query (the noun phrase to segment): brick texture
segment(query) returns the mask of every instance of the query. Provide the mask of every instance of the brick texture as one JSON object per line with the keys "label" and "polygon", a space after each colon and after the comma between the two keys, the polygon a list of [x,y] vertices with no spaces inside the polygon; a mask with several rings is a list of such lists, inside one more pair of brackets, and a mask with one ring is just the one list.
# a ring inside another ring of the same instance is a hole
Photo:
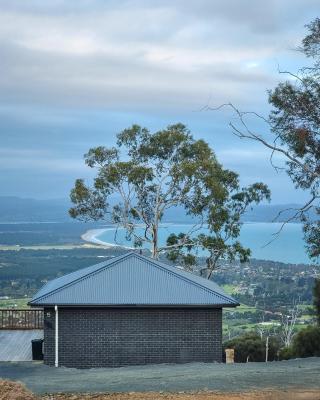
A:
{"label": "brick texture", "polygon": [[[203,362],[221,362],[222,352],[222,309],[174,308],[161,309],[147,308],[143,309],[77,308],[60,308],[59,313],[59,366],[82,368],[103,367],[112,367],[158,363],[183,363],[196,361]],[[55,349],[54,329],[55,325],[55,314],[53,309],[44,309],[44,362],[49,365],[54,365]]]}

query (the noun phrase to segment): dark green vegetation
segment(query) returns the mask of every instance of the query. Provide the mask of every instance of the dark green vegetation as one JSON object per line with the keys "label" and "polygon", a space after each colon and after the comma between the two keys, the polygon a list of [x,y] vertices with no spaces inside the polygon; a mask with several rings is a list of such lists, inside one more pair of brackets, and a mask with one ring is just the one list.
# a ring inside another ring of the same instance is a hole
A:
{"label": "dark green vegetation", "polygon": [[281,359],[299,358],[310,357],[317,356],[315,357],[320,357],[320,326],[308,326],[300,331],[293,339],[292,345],[288,347],[281,350],[280,355]]}
{"label": "dark green vegetation", "polygon": [[[231,349],[231,348],[235,350],[235,356],[234,361],[242,363],[249,362],[261,362],[266,360],[266,343],[267,339],[262,337],[255,332],[251,332],[244,335],[225,342],[223,348],[226,349]],[[278,338],[274,337],[268,338],[268,361],[274,361],[279,359],[279,354],[280,344]]]}
{"label": "dark green vegetation", "polygon": [[[223,168],[216,158],[214,152],[204,140],[195,140],[184,124],[175,124],[152,134],[148,129],[135,125],[117,134],[117,147],[108,148],[101,146],[90,149],[85,156],[85,163],[98,171],[91,188],[81,179],[77,180],[71,194],[71,199],[75,206],[70,209],[70,214],[74,219],[99,221],[105,219],[125,229],[129,238],[134,240],[136,247],[148,244],[153,258],[158,258],[160,254],[165,252],[169,259],[193,267],[197,261],[193,251],[198,248],[206,249],[209,255],[206,261],[207,276],[210,276],[222,259],[231,261],[238,259],[244,262],[249,258],[250,250],[243,247],[237,239],[240,233],[241,225],[240,221],[241,217],[251,205],[270,198],[270,192],[264,183],[255,183],[245,188],[241,188],[238,175],[234,172]],[[158,238],[159,226],[166,212],[177,207],[182,208],[188,216],[193,217],[194,227],[188,232],[177,235],[171,234],[168,238],[166,246],[160,246]],[[196,230],[204,224],[208,226],[209,234],[198,234]],[[120,199],[114,205],[110,205],[110,197],[117,195]],[[136,227],[143,225],[145,234],[139,236]]]}
{"label": "dark green vegetation", "polygon": [[317,326],[309,326],[302,329],[294,336],[292,345],[288,347],[284,347],[280,339],[280,335],[267,336],[261,336],[253,331],[224,342],[223,349],[235,349],[235,362],[239,362],[242,363],[250,361],[262,362],[266,360],[266,350],[268,347],[268,361],[285,360],[295,358],[316,357],[320,357],[320,328]]}
{"label": "dark green vegetation", "polygon": [[[74,244],[85,243],[80,237],[87,229],[93,228],[94,225],[71,222],[69,223],[36,223],[14,224],[0,224],[0,246],[9,245],[7,246],[16,245],[24,246],[41,245]],[[95,228],[100,227],[95,224]]]}
{"label": "dark green vegetation", "polygon": [[317,317],[317,322],[320,327],[320,278],[318,278],[315,280],[315,284],[313,288],[313,303]]}
{"label": "dark green vegetation", "polygon": [[315,356],[320,357],[320,326],[310,326],[305,329],[301,330],[294,338],[291,350],[293,357],[308,357]]}

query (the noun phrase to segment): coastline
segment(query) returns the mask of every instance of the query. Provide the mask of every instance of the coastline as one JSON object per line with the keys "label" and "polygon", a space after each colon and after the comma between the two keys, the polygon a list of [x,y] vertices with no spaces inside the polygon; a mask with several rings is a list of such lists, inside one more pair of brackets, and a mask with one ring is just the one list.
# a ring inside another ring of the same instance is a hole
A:
{"label": "coastline", "polygon": [[110,229],[112,230],[114,228],[102,228],[100,229],[91,229],[87,231],[83,234],[81,235],[81,239],[85,241],[90,243],[95,244],[101,245],[108,248],[115,247],[117,247],[118,246],[112,243],[108,243],[101,240],[97,239],[97,236]]}
{"label": "coastline", "polygon": [[[252,250],[252,258],[292,264],[311,264],[305,252],[302,236],[301,227],[297,224],[288,223],[285,230],[279,238],[279,239],[266,248],[265,244],[269,242],[273,235],[282,224],[278,222],[274,223],[266,222],[245,222],[243,226],[240,239],[243,244]],[[90,229],[80,236],[86,242],[96,246],[100,246],[106,248],[116,248],[133,249],[132,244],[125,241],[123,232],[120,233],[124,228],[119,228],[119,234],[117,243],[114,242],[114,234],[116,227],[108,225],[97,229]],[[165,241],[165,236],[172,232],[179,232],[184,227],[191,224],[176,224],[172,223],[163,223],[164,230],[161,237],[159,235],[159,240]]]}
{"label": "coastline", "polygon": [[82,234],[80,238],[89,243],[102,246],[106,248],[120,247],[124,249],[135,249],[132,247],[119,245],[119,244],[105,242],[97,238],[99,235],[107,231],[113,231],[116,229],[114,227],[110,228],[91,229]]}

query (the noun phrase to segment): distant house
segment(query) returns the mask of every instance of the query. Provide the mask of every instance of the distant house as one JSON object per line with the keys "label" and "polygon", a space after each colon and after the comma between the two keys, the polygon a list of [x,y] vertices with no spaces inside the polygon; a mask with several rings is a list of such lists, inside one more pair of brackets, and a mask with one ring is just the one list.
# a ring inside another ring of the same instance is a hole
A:
{"label": "distant house", "polygon": [[44,362],[49,365],[83,368],[132,365],[156,363],[179,363],[196,361],[205,362],[220,362],[222,357],[222,307],[236,307],[238,303],[213,282],[130,251],[125,255],[77,271],[53,280],[44,285],[30,302],[31,306],[44,307]]}

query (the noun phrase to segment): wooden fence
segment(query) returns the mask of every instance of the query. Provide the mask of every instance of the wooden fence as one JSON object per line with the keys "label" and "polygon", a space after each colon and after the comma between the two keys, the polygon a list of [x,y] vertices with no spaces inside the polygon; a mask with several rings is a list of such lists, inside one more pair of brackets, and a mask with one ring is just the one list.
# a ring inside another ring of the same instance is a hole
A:
{"label": "wooden fence", "polygon": [[0,329],[15,330],[40,329],[43,329],[43,309],[0,309]]}

